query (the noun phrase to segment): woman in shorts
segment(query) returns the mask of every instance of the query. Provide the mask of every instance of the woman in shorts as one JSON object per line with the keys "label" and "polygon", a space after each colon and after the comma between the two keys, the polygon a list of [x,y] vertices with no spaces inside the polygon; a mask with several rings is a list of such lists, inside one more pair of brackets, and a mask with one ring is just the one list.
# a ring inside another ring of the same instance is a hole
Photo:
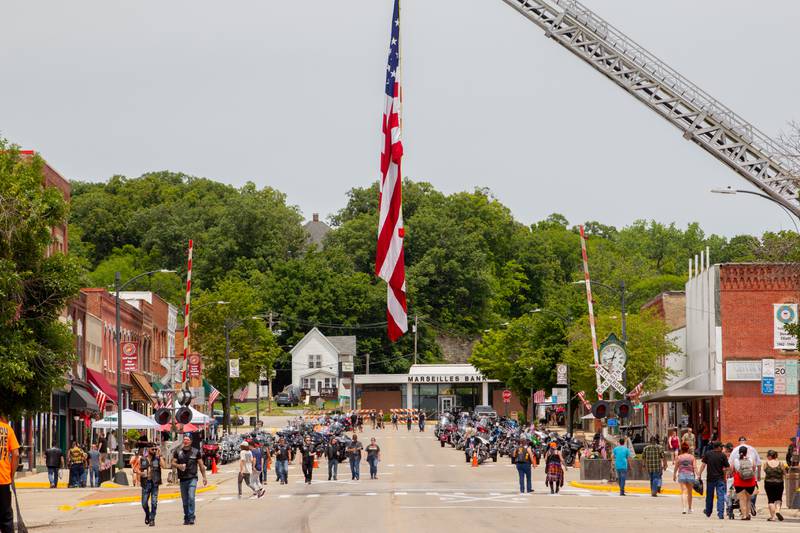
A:
{"label": "woman in shorts", "polygon": [[778,454],[774,449],[767,452],[767,460],[764,466],[764,486],[768,501],[768,507],[770,515],[769,521],[773,521],[777,518],[779,521],[783,521],[784,517],[780,512],[782,504],[784,488],[784,476],[788,471],[788,466],[783,462],[778,459]]}
{"label": "woman in shorts", "polygon": [[751,497],[755,490],[757,482],[755,471],[755,466],[751,460],[747,457],[748,450],[746,446],[742,446],[737,449],[738,456],[733,462],[732,466],[734,475],[734,489],[740,504],[740,512],[742,520],[750,520],[751,501]]}
{"label": "woman in shorts", "polygon": [[679,454],[680,444],[680,440],[678,436],[676,430],[672,430],[670,436],[668,440],[668,446],[672,455],[673,462],[674,464]]}
{"label": "woman in shorts", "polygon": [[690,451],[690,445],[686,442],[682,442],[680,448],[680,454],[676,457],[673,475],[673,481],[677,481],[680,487],[681,495],[681,500],[683,509],[682,514],[692,513],[692,507],[693,487],[696,477],[696,460],[694,456]]}

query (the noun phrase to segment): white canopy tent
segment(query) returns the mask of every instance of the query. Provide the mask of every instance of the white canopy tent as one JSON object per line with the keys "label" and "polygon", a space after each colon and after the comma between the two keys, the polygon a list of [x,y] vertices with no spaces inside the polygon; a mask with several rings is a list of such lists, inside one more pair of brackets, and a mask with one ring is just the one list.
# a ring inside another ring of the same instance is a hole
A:
{"label": "white canopy tent", "polygon": [[[155,420],[130,409],[126,409],[122,411],[122,429],[158,429],[160,426]],[[92,423],[92,429],[118,429],[118,419],[116,413],[113,413],[100,420],[97,420]]]}

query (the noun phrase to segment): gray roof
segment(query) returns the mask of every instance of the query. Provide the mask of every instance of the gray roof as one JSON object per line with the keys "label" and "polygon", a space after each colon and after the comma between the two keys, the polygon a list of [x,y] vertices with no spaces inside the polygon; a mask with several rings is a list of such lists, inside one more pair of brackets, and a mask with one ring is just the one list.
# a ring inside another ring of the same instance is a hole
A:
{"label": "gray roof", "polygon": [[321,247],[325,236],[331,231],[331,227],[318,219],[318,215],[315,214],[312,220],[308,222],[303,226],[308,234],[308,242],[311,244],[315,244]]}
{"label": "gray roof", "polygon": [[340,355],[356,355],[356,336],[326,336],[326,339],[332,343],[336,348]]}

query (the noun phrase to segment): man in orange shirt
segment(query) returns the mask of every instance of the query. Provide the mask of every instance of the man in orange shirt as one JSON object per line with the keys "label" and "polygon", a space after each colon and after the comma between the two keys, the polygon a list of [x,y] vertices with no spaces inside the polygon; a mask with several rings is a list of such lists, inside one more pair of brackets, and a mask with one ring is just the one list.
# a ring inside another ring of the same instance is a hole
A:
{"label": "man in orange shirt", "polygon": [[17,469],[19,458],[19,444],[13,430],[8,423],[7,419],[4,415],[0,415],[0,533],[13,533],[13,526],[14,520],[12,508],[11,493],[11,486]]}

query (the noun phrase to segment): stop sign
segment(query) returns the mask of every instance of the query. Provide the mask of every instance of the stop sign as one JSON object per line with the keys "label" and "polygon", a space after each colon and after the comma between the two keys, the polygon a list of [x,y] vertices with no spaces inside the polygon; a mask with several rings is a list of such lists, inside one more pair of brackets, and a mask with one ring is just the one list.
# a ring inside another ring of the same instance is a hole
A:
{"label": "stop sign", "polygon": [[511,395],[512,395],[511,391],[506,389],[507,390],[504,390],[502,395],[504,404],[505,403],[510,403]]}

